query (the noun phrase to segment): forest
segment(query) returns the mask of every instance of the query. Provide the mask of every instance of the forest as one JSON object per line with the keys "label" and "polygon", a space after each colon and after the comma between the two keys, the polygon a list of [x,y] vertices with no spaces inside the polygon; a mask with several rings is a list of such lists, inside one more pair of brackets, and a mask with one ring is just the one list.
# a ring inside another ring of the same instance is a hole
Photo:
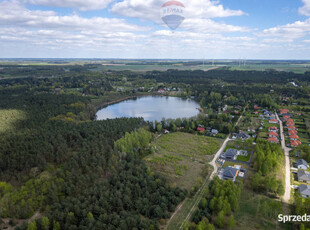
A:
{"label": "forest", "polygon": [[[223,68],[206,72],[202,71],[185,71],[169,70],[165,72],[154,71],[143,73],[104,71],[95,71],[97,65],[71,66],[20,66],[8,65],[0,68],[0,217],[11,219],[10,224],[20,230],[49,229],[159,229],[161,220],[168,219],[177,207],[186,197],[195,195],[177,187],[169,185],[164,177],[152,172],[142,159],[153,150],[149,147],[149,142],[165,129],[174,132],[181,131],[205,136],[209,132],[196,132],[198,126],[216,129],[220,131],[219,137],[225,138],[232,131],[239,132],[239,126],[233,128],[243,110],[251,114],[250,105],[255,103],[262,107],[275,109],[283,105],[282,97],[286,96],[295,102],[299,102],[300,111],[309,112],[309,73],[297,74],[289,72],[263,71],[233,71]],[[156,91],[163,88],[175,88],[175,96],[190,98],[197,101],[205,113],[191,119],[164,119],[153,124],[145,121],[141,118],[119,118],[111,120],[97,121],[95,115],[97,110],[113,97],[120,99],[138,95],[142,92],[149,95],[157,95]],[[211,182],[193,216],[189,229],[233,228],[236,224],[234,213],[237,209],[243,184],[217,180]],[[255,173],[251,186],[254,191],[272,197],[281,195],[284,191],[282,181],[276,177],[272,169],[279,169],[282,159],[282,153],[279,146],[258,141],[255,151],[254,164]],[[40,217],[29,224],[17,224],[14,220],[27,219],[38,213]],[[296,199],[296,210],[301,213],[309,207]],[[288,83],[292,81],[304,87],[295,88]],[[306,155],[308,147],[303,147],[302,154]],[[225,104],[229,109],[224,112]]]}

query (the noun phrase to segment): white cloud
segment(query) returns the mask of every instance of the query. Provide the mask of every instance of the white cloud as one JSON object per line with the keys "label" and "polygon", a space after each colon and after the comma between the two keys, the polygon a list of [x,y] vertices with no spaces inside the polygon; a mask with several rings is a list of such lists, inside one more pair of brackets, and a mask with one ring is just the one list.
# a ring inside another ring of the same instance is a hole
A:
{"label": "white cloud", "polygon": [[0,25],[9,26],[18,26],[32,28],[44,28],[49,29],[54,28],[58,29],[63,29],[72,31],[77,30],[83,30],[112,31],[144,31],[150,28],[140,26],[133,24],[127,23],[125,19],[109,18],[96,17],[90,18],[84,18],[77,15],[61,16],[57,15],[54,11],[28,10],[22,5],[17,2],[4,1],[0,3]]}
{"label": "white cloud", "polygon": [[310,0],[302,0],[304,4],[304,6],[300,8],[299,9],[299,13],[303,15],[310,16]]}
{"label": "white cloud", "polygon": [[215,33],[234,32],[247,32],[250,30],[248,29],[243,27],[225,24],[226,23],[219,23],[214,21],[210,19],[196,18],[187,18],[189,19],[185,19],[183,23],[181,24],[180,28],[183,28],[189,31],[196,31],[202,33]]}
{"label": "white cloud", "polygon": [[108,5],[108,4],[112,2],[112,0],[25,0],[30,3],[30,4],[48,6],[63,7],[71,7],[76,8],[82,11],[93,10],[98,10],[106,8]]}
{"label": "white cloud", "polygon": [[[164,0],[126,0],[117,3],[112,7],[111,11],[120,15],[128,17],[133,17],[145,20],[153,21],[157,23],[161,23],[160,14],[160,9],[162,5],[167,1]],[[236,10],[224,9],[223,5],[219,4],[218,1],[204,0],[181,0],[185,7],[186,18],[210,18],[221,17],[238,16],[246,14],[240,10]]]}
{"label": "white cloud", "polygon": [[259,33],[259,36],[272,37],[279,37],[285,39],[295,39],[303,37],[310,33],[310,18],[304,21],[297,21],[291,24],[284,25],[275,27],[268,29],[263,30],[262,33]]}

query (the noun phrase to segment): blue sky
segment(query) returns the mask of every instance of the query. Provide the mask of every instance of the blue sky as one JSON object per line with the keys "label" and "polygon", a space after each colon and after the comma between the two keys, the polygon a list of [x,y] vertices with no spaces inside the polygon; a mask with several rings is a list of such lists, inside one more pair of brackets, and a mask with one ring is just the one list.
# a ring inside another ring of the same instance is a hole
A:
{"label": "blue sky", "polygon": [[310,0],[283,0],[279,1],[261,0],[240,0],[236,1],[228,0],[179,0],[185,7],[184,15],[185,19],[178,29],[172,32],[162,20],[160,14],[162,5],[168,1],[162,0],[0,0],[0,58],[165,58],[198,59],[206,58],[215,59],[237,59],[241,58],[254,59],[310,59]]}

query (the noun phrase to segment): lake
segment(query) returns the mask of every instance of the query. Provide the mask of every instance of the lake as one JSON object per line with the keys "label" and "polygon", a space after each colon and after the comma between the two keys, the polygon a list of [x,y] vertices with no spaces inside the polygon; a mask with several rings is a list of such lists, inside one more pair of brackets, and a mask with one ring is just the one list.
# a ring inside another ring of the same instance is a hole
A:
{"label": "lake", "polygon": [[98,111],[96,115],[98,120],[112,119],[116,118],[125,117],[143,117],[147,121],[161,121],[163,117],[166,119],[187,118],[195,116],[199,113],[198,108],[201,106],[193,100],[189,100],[176,97],[156,96],[147,96],[145,97],[138,97],[140,98],[126,100],[106,107]]}

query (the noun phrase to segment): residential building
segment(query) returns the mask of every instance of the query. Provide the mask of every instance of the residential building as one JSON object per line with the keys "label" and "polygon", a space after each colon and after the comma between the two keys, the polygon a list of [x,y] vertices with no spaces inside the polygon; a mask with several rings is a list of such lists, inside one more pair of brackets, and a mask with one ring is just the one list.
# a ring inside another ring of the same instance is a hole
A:
{"label": "residential building", "polygon": [[237,156],[239,152],[237,149],[227,149],[223,156],[228,159],[235,160],[236,160]]}
{"label": "residential building", "polygon": [[309,185],[301,184],[298,188],[298,190],[300,194],[303,198],[309,198],[310,196],[310,187]]}
{"label": "residential building", "polygon": [[307,170],[309,167],[308,163],[303,159],[299,159],[296,163],[296,168],[300,169]]}
{"label": "residential building", "polygon": [[298,140],[299,138],[299,136],[295,134],[294,135],[290,135],[289,138],[291,140]]}
{"label": "residential building", "polygon": [[275,137],[270,137],[269,139],[268,137],[268,142],[273,143],[277,143],[280,141]]}
{"label": "residential building", "polygon": [[290,143],[291,147],[297,147],[302,144],[299,140],[291,140]]}
{"label": "residential building", "polygon": [[278,122],[278,120],[276,119],[271,119],[270,118],[269,123],[277,124]]}
{"label": "residential building", "polygon": [[310,183],[310,173],[306,171],[302,170],[298,170],[297,175],[299,183],[300,182]]}
{"label": "residential building", "polygon": [[225,168],[223,174],[223,179],[226,180],[231,180],[235,181],[236,178],[238,174],[239,170],[236,168],[229,166]]}

